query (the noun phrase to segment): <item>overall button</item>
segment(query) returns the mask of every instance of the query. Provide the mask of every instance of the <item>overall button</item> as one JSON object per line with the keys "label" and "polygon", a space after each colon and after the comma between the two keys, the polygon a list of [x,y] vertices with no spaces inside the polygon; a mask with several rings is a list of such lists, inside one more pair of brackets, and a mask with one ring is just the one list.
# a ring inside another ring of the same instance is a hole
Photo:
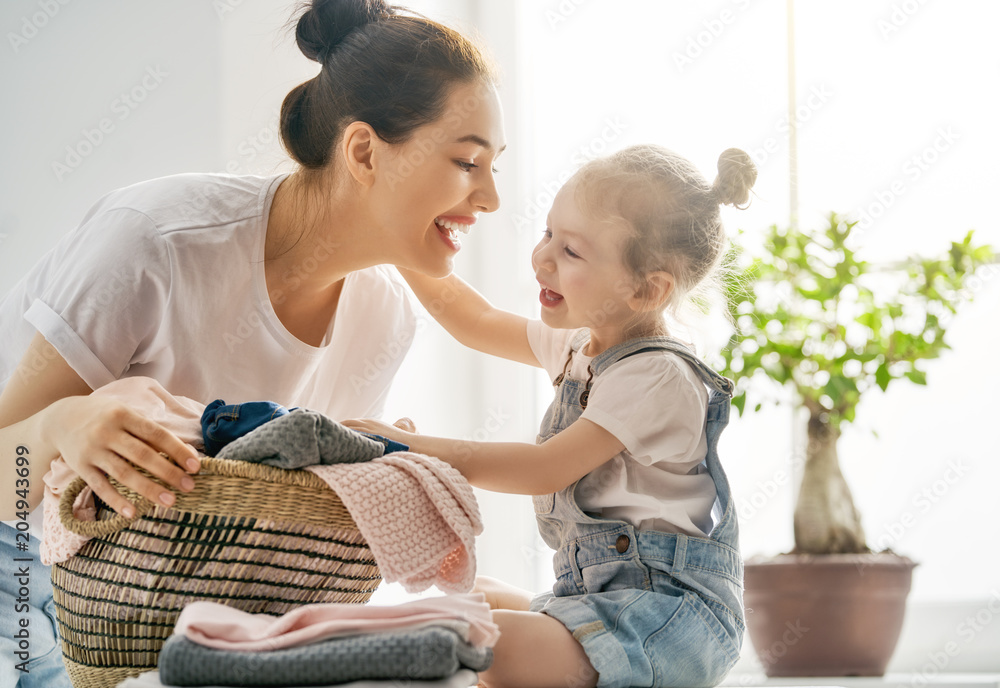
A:
{"label": "overall button", "polygon": [[615,544],[615,548],[618,553],[623,553],[627,551],[629,547],[630,543],[630,538],[626,535],[623,534],[618,536]]}

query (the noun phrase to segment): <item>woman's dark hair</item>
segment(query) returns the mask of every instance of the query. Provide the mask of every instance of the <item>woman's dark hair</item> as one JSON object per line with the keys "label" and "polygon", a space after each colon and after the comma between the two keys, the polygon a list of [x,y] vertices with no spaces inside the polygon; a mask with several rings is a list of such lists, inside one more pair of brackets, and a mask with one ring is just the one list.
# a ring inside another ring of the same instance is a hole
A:
{"label": "woman's dark hair", "polygon": [[466,37],[450,28],[380,0],[312,0],[296,25],[296,43],[307,57],[322,64],[320,74],[293,89],[283,101],[280,118],[281,139],[288,153],[306,169],[324,168],[345,127],[355,120],[370,124],[380,138],[389,143],[403,143],[415,129],[442,116],[450,89],[458,83],[496,83],[496,70],[482,50]]}

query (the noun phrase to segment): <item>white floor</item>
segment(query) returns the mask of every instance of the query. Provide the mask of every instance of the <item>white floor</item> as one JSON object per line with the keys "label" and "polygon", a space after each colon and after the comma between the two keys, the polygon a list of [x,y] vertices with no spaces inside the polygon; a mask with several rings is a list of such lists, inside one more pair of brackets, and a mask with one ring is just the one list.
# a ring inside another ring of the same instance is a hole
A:
{"label": "white floor", "polygon": [[732,674],[720,685],[730,687],[750,688],[759,686],[766,687],[788,687],[837,686],[843,688],[1000,688],[1000,674],[940,674],[930,676],[919,674],[888,674],[883,677],[828,677],[768,678],[762,674]]}

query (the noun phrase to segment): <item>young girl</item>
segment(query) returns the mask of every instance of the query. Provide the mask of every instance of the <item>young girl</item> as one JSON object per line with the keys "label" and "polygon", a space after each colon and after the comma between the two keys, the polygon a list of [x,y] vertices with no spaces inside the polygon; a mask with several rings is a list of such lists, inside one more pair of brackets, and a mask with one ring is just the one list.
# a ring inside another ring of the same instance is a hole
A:
{"label": "young girl", "polygon": [[726,246],[718,205],[746,203],[757,172],[745,152],[732,148],[720,156],[718,179],[710,186],[688,160],[657,146],[637,146],[585,165],[558,193],[531,261],[540,286],[541,322],[495,309],[456,276],[439,280],[403,273],[424,304],[450,304],[436,317],[460,342],[479,350],[547,369],[557,394],[545,415],[537,444],[470,442],[423,436],[370,421],[351,422],[356,427],[388,435],[454,465],[473,485],[490,490],[532,495],[541,536],[556,551],[554,590],[535,596],[484,578],[476,586],[487,595],[502,631],[493,667],[482,676],[486,686],[711,686],[719,683],[739,657],[743,631],[742,564],[729,486],[716,452],[720,432],[727,423],[732,383],[711,370],[683,344],[669,335],[662,314],[712,279]]}

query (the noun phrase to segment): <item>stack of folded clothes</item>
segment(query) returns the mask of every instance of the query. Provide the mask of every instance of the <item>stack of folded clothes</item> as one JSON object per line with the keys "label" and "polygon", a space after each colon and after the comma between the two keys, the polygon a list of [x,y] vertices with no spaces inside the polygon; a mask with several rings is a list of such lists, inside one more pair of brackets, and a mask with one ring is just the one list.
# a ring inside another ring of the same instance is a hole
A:
{"label": "stack of folded clothes", "polygon": [[120,685],[124,688],[163,686],[342,686],[363,681],[358,687],[416,685],[465,687],[476,684],[476,672],[486,670],[492,662],[492,648],[500,634],[482,594],[462,594],[416,600],[396,606],[368,606],[352,604],[311,604],[279,617],[247,613],[211,602],[194,602],[183,609],[173,633],[160,652],[158,675],[145,675]]}

